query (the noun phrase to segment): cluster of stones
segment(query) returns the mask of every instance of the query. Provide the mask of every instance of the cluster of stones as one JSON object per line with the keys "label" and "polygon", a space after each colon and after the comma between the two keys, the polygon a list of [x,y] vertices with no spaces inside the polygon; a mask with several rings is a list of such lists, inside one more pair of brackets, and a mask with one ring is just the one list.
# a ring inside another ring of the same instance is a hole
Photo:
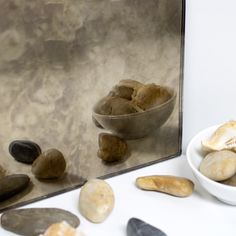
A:
{"label": "cluster of stones", "polygon": [[[9,151],[12,157],[17,161],[26,164],[32,164],[31,170],[35,177],[39,179],[39,180],[44,179],[60,178],[64,174],[66,167],[66,162],[64,157],[62,153],[56,149],[50,149],[42,153],[39,145],[33,142],[24,140],[16,140],[11,142],[9,146]],[[15,196],[22,192],[29,187],[31,182],[29,176],[25,174],[19,174],[5,175],[5,171],[1,167],[0,190],[0,202],[6,200]]]}
{"label": "cluster of stones", "polygon": [[97,113],[104,115],[121,115],[133,113],[140,112],[150,109],[163,103],[170,99],[170,95],[167,90],[163,87],[159,85],[153,83],[149,84],[144,84],[134,80],[121,80],[118,84],[114,86],[107,96],[100,100],[97,106]]}

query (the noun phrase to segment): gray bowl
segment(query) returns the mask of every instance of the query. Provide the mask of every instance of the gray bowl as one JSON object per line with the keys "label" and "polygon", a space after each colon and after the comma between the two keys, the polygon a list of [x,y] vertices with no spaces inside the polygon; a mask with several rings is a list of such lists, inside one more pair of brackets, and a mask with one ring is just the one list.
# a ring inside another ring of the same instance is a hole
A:
{"label": "gray bowl", "polygon": [[141,112],[134,113],[121,115],[103,115],[96,112],[98,110],[97,107],[100,101],[93,106],[93,112],[92,116],[102,127],[123,138],[128,139],[136,139],[141,138],[146,136],[160,127],[167,121],[173,111],[176,99],[176,92],[171,88],[162,86],[171,94],[170,99],[166,101],[166,102],[162,104],[145,111]]}

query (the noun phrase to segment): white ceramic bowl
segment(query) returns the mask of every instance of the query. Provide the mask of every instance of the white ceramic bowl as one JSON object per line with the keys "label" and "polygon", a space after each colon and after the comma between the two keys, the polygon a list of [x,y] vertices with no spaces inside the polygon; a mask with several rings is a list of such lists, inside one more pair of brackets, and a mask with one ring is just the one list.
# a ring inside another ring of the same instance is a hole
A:
{"label": "white ceramic bowl", "polygon": [[204,189],[221,201],[222,201],[228,204],[235,205],[236,205],[236,187],[232,186],[230,186],[216,182],[208,178],[202,174],[199,170],[199,166],[201,162],[204,157],[204,154],[202,150],[201,142],[202,140],[210,138],[210,137],[219,126],[218,124],[217,126],[213,126],[206,129],[197,134],[195,137],[193,137],[188,146],[186,154],[188,163],[193,172],[194,175]]}

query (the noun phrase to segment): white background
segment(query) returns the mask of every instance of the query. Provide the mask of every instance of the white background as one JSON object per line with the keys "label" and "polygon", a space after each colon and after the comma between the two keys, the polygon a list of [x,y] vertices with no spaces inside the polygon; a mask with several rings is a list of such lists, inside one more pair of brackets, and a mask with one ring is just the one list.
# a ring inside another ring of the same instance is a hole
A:
{"label": "white background", "polygon": [[[236,208],[222,203],[215,199],[202,189],[194,178],[186,162],[186,157],[183,155],[177,158],[119,176],[108,180],[114,191],[116,199],[115,207],[112,213],[103,224],[92,224],[80,215],[78,209],[79,189],[62,195],[38,202],[26,207],[61,207],[78,215],[81,221],[80,229],[88,236],[125,236],[126,223],[130,217],[137,217],[152,224],[166,232],[167,236],[236,236],[235,222],[236,216]],[[236,0],[187,0],[186,13],[184,88],[184,99],[183,150],[186,151],[186,146],[192,136],[202,129],[212,125],[224,122],[231,119],[236,119]],[[188,177],[194,181],[195,185],[194,194],[187,198],[176,198],[161,193],[140,191],[134,185],[136,177],[154,174],[168,174]],[[15,235],[0,229],[0,235]]]}

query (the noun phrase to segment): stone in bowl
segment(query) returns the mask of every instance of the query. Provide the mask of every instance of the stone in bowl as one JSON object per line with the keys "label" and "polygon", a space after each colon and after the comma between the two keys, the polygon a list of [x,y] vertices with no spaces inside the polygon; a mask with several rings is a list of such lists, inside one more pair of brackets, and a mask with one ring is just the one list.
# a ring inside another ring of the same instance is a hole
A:
{"label": "stone in bowl", "polygon": [[236,187],[234,186],[225,185],[225,184],[212,180],[202,174],[199,170],[200,163],[201,163],[205,155],[205,154],[202,147],[202,141],[210,138],[211,136],[214,132],[219,126],[218,124],[217,126],[213,126],[206,129],[200,132],[195,136],[193,137],[188,146],[186,151],[187,159],[189,165],[194,175],[202,187],[209,193],[221,201],[228,204],[232,205],[236,205]]}
{"label": "stone in bowl", "polygon": [[148,135],[152,132],[156,130],[164,124],[169,118],[173,111],[176,99],[176,92],[171,87],[162,86],[170,95],[169,99],[165,102],[149,109],[144,111],[139,111],[135,113],[126,114],[118,115],[104,115],[99,113],[99,105],[102,99],[96,103],[93,109],[93,118],[104,128],[121,137],[125,139],[136,139],[144,137]]}

